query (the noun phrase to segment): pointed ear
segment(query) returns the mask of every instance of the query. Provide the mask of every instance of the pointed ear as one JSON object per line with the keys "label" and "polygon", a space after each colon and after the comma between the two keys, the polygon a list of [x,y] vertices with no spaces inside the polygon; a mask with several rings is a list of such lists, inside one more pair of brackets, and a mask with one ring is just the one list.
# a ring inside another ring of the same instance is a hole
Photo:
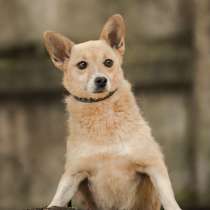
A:
{"label": "pointed ear", "polygon": [[64,36],[60,34],[55,32],[48,31],[43,34],[43,36],[44,44],[49,54],[52,61],[57,68],[61,70],[64,70],[64,64],[69,58],[70,60],[71,49],[74,44],[74,43]]}
{"label": "pointed ear", "polygon": [[102,39],[106,41],[111,47],[117,50],[120,54],[121,55],[123,55],[125,50],[125,24],[122,16],[118,14],[117,14],[110,17],[105,24],[100,35],[100,39]]}

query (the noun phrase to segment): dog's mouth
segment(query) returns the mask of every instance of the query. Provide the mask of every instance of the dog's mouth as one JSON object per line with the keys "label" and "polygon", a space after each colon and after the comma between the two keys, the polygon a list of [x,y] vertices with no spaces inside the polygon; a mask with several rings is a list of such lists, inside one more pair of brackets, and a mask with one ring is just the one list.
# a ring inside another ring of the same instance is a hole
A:
{"label": "dog's mouth", "polygon": [[[103,101],[109,98],[117,92],[117,89],[114,90],[109,92],[103,97],[95,98],[90,97],[90,98],[81,97],[71,94],[68,90],[68,94],[71,96],[76,100],[83,103],[94,103],[98,102]],[[96,91],[98,92],[94,92],[97,93],[101,93],[105,91]]]}
{"label": "dog's mouth", "polygon": [[97,89],[93,91],[94,94],[103,93],[107,92],[107,90],[105,89]]}

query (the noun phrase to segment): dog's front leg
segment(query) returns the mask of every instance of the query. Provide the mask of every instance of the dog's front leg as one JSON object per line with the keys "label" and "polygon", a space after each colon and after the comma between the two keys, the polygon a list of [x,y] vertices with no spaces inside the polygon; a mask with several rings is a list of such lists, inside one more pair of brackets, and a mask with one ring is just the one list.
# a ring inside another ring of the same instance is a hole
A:
{"label": "dog's front leg", "polygon": [[160,199],[161,202],[165,210],[181,210],[175,199],[174,193],[172,188],[168,173],[167,169],[163,160],[159,160],[159,161],[156,160],[154,164],[150,165],[145,167],[143,171],[144,172],[149,176],[153,184],[159,195]]}
{"label": "dog's front leg", "polygon": [[51,202],[48,207],[48,208],[54,206],[62,207],[67,205],[67,204],[72,198],[75,192],[77,191],[78,187],[82,180],[84,180],[86,177],[86,173],[70,174],[72,173],[66,172],[62,175],[55,194]]}

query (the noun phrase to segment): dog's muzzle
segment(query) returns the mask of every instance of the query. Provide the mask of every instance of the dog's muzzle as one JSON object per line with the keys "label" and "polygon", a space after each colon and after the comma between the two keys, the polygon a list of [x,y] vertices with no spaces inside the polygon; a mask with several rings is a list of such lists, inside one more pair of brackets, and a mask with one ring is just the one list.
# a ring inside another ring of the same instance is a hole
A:
{"label": "dog's muzzle", "polygon": [[111,79],[107,76],[101,73],[94,73],[96,74],[92,75],[90,79],[89,79],[85,88],[85,90],[91,93],[95,93],[95,94],[104,92],[108,92],[107,93],[111,91]]}
{"label": "dog's muzzle", "polygon": [[95,87],[94,93],[99,93],[103,92],[106,88],[107,82],[108,81],[106,77],[96,77],[94,81]]}

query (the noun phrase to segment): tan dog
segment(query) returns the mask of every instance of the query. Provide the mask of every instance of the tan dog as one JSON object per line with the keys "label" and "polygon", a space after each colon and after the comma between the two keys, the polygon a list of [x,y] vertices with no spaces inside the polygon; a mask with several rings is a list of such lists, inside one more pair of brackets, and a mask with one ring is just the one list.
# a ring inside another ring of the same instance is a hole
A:
{"label": "tan dog", "polygon": [[44,32],[44,42],[46,47],[55,66],[64,72],[63,84],[70,94],[66,99],[67,109],[70,114],[68,123],[70,136],[68,138],[65,171],[61,179],[54,197],[49,206],[65,206],[71,198],[75,206],[80,209],[121,210],[159,210],[161,202],[165,210],[180,210],[180,209],[175,199],[162,153],[158,145],[154,140],[151,134],[150,128],[141,115],[132,92],[130,85],[124,78],[121,67],[123,56],[125,49],[125,27],[123,19],[120,15],[112,15],[108,20],[103,28],[99,40],[86,42],[79,44],[75,44],[67,38],[55,32]]}

